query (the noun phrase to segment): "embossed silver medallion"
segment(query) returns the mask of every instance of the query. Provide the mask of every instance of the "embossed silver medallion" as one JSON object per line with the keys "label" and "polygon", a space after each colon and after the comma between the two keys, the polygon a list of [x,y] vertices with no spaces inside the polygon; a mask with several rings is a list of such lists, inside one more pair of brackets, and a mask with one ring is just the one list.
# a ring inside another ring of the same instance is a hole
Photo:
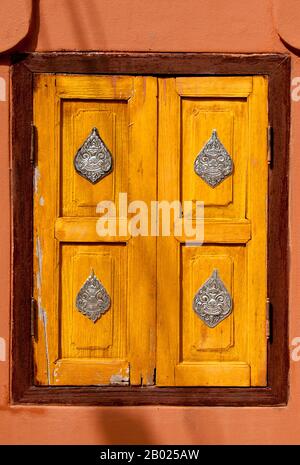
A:
{"label": "embossed silver medallion", "polygon": [[209,279],[200,287],[195,296],[193,302],[193,309],[204,323],[211,328],[213,328],[219,324],[223,320],[231,314],[232,310],[232,300],[230,295],[224,284],[220,278],[217,270],[215,269]]}
{"label": "embossed silver medallion", "polygon": [[93,269],[90,275],[82,287],[79,291],[76,298],[76,307],[82,314],[86,316],[95,323],[109,308],[111,303],[111,299],[106,290],[102,284],[95,275]]}
{"label": "embossed silver medallion", "polygon": [[194,164],[194,171],[208,184],[213,188],[220,184],[224,179],[232,174],[233,170],[233,162],[229,154],[221,142],[217,134],[217,131],[214,129],[210,138],[204,146],[196,158]]}
{"label": "embossed silver medallion", "polygon": [[93,128],[91,132],[83,144],[76,153],[74,160],[74,165],[77,172],[83,177],[93,183],[97,182],[111,172],[112,166],[112,156],[109,150],[100,136],[97,128]]}

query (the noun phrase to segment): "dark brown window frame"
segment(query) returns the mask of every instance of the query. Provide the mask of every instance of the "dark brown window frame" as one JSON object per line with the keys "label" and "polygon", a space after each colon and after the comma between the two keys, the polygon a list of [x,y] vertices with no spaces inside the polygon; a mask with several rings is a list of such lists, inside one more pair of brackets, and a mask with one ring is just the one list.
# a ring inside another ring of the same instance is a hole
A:
{"label": "dark brown window frame", "polygon": [[[174,53],[36,53],[14,56],[12,67],[12,156],[13,258],[12,299],[12,403],[66,404],[87,405],[163,405],[208,406],[252,406],[285,405],[288,400],[289,351],[288,346],[288,160],[290,113],[290,56],[285,54],[236,54]],[[31,339],[31,300],[33,280],[33,167],[31,161],[31,127],[33,107],[33,78],[35,73],[103,74],[119,74],[168,76],[172,75],[189,76],[214,75],[266,75],[269,79],[269,123],[273,130],[273,161],[269,171],[268,279],[268,293],[272,306],[272,336],[268,348],[268,386],[243,388],[189,387],[81,387],[39,387],[33,385],[33,361]]]}

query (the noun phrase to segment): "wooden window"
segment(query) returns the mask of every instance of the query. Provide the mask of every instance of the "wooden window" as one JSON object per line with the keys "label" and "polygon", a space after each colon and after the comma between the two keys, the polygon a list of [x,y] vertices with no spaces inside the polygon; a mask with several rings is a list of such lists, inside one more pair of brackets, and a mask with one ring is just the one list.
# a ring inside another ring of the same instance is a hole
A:
{"label": "wooden window", "polygon": [[[13,402],[99,404],[240,405],[273,405],[287,402],[288,349],[287,338],[288,284],[287,277],[287,162],[289,101],[288,88],[290,60],[285,55],[237,56],[194,54],[32,54],[13,65],[13,123],[12,127],[14,228],[13,243]],[[190,246],[185,236],[152,237],[115,235],[100,239],[96,232],[96,204],[101,200],[116,200],[120,192],[128,192],[128,200],[144,200],[148,206],[151,200],[203,200],[205,205],[204,242],[203,246]],[[97,128],[113,158],[113,170],[97,184],[91,183],[75,170],[73,158],[93,127]],[[230,315],[212,329],[193,311],[193,298],[216,269],[233,303]],[[216,188],[206,183],[195,172],[194,164],[196,156],[212,135],[213,128],[232,159],[232,170]],[[110,297],[110,309],[94,323],[75,308],[76,297],[92,269]],[[271,321],[267,321],[267,297],[271,304]]]}

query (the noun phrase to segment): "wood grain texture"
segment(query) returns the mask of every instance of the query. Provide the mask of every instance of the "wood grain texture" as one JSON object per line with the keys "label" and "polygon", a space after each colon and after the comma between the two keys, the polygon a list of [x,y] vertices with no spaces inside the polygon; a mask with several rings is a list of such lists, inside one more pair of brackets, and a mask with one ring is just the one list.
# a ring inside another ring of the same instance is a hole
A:
{"label": "wood grain texture", "polygon": [[[12,173],[13,231],[13,310],[12,399],[13,403],[24,403],[88,405],[172,405],[243,406],[284,405],[288,398],[288,373],[289,367],[288,342],[288,156],[290,105],[289,95],[290,57],[283,54],[247,54],[157,53],[138,54],[116,53],[55,53],[37,54],[13,56],[12,79],[13,106],[12,121],[13,158]],[[269,81],[269,124],[274,128],[274,163],[269,172],[268,286],[268,292],[273,307],[272,338],[268,350],[268,386],[264,388],[208,388],[100,387],[68,387],[42,388],[32,386],[32,354],[30,338],[30,300],[32,289],[32,171],[30,163],[30,126],[32,119],[32,73],[62,73],[100,74],[203,75],[255,75],[259,74],[266,75]]]}
{"label": "wood grain texture", "polygon": [[[231,221],[223,220],[213,220],[205,219],[204,238],[203,243],[222,243],[220,244],[228,243],[236,244],[243,243],[247,243],[251,238],[251,225],[250,221],[246,220],[229,220]],[[185,234],[184,227],[181,235],[177,235],[175,230],[174,236],[180,243],[188,242],[190,238]],[[196,220],[191,220],[191,229],[195,230],[196,226]]]}
{"label": "wood grain texture", "polygon": [[[246,186],[247,167],[249,147],[247,136],[249,103],[247,99],[252,90],[252,77],[226,77],[220,79],[211,77],[199,78],[176,78],[176,91],[180,97],[182,117],[181,125],[182,129],[182,170],[181,174],[182,200],[203,200],[205,205],[205,218],[212,218],[216,219],[225,218],[245,218]],[[211,136],[213,129],[217,129],[218,137],[232,158],[234,169],[233,174],[226,179],[213,189],[194,174],[194,162],[196,156],[204,146]]]}
{"label": "wood grain texture", "polygon": [[[209,244],[199,247],[182,247],[181,254],[181,274],[182,278],[181,295],[181,326],[180,330],[181,352],[174,369],[176,385],[180,386],[247,386],[251,385],[249,356],[248,351],[248,334],[245,330],[249,323],[246,294],[247,285],[246,281],[247,273],[245,248],[241,246],[222,246]],[[192,310],[192,304],[194,296],[200,287],[211,275],[214,268],[219,270],[219,275],[233,299],[233,311],[231,315],[213,329],[206,326]]]}
{"label": "wood grain texture", "polygon": [[[180,321],[179,317],[180,311],[180,289],[177,283],[180,272],[180,250],[178,242],[173,235],[167,236],[160,235],[157,239],[157,301],[160,311],[157,312],[157,381],[158,385],[176,386],[175,369],[180,349],[179,344]],[[158,79],[159,93],[159,115],[158,164],[158,201],[172,201],[180,198],[180,98],[175,89],[175,78],[167,78]]]}
{"label": "wood grain texture", "polygon": [[[59,217],[55,222],[55,235],[56,239],[62,242],[124,242],[130,240],[130,234],[110,236],[109,235],[101,236],[97,233],[97,227],[98,217],[64,217],[66,218]],[[120,233],[127,230],[127,219],[122,220],[120,217],[115,227],[117,232],[121,229]]]}
{"label": "wood grain texture", "polygon": [[[37,336],[34,343],[35,353],[35,380],[38,385],[109,385],[119,378],[129,380],[129,372],[125,377],[124,370],[130,367],[130,385],[152,385],[154,381],[155,353],[156,265],[156,238],[138,236],[119,241],[113,234],[102,241],[97,229],[97,205],[101,200],[112,201],[118,206],[120,193],[127,193],[129,202],[138,198],[148,203],[156,197],[157,93],[156,77],[76,76],[42,74],[35,77],[34,104],[34,123],[38,136],[38,146],[35,170],[34,214],[34,297],[38,307]],[[97,127],[100,135],[112,155],[113,171],[97,184],[90,183],[74,170],[74,156],[93,127]],[[110,309],[94,323],[76,309],[76,296],[93,270],[110,297]]]}
{"label": "wood grain texture", "polygon": [[55,82],[51,75],[36,77],[34,81],[35,89],[34,97],[33,120],[36,130],[36,137],[34,177],[34,271],[33,296],[36,302],[37,311],[36,322],[37,332],[34,338],[35,371],[34,375],[36,384],[51,384],[54,361],[59,358],[58,350],[59,336],[59,296],[58,292],[60,279],[59,260],[59,243],[53,239],[53,219],[59,215],[59,187],[57,182],[59,170],[59,157],[52,154],[58,154],[59,141],[57,132],[53,129],[60,124],[60,113],[59,102],[55,94]]}
{"label": "wood grain texture", "polygon": [[[205,245],[192,247],[182,241],[181,245],[171,236],[158,238],[158,335],[157,382],[158,386],[265,386],[267,374],[266,353],[266,301],[267,283],[266,278],[267,200],[267,152],[266,137],[268,124],[267,117],[267,82],[265,76],[235,77],[159,78],[159,151],[158,186],[159,200],[178,198],[180,184],[182,202],[191,199],[204,201],[204,235],[207,221],[215,226],[215,244],[206,240]],[[213,329],[207,327],[193,311],[193,298],[198,290],[211,276],[214,269],[218,269],[222,280],[232,297],[233,307],[232,314]],[[213,189],[194,173],[194,159],[210,137],[214,128],[218,129],[218,136],[233,160],[233,173]],[[251,235],[244,248],[238,240],[244,233],[238,229],[248,222],[251,229]],[[227,234],[223,239],[224,224],[230,225],[232,220],[231,243]]]}
{"label": "wood grain texture", "polygon": [[251,386],[261,386],[267,384],[267,372],[266,368],[267,360],[266,329],[266,304],[268,296],[267,291],[267,216],[268,194],[267,184],[268,176],[267,144],[268,110],[267,98],[268,92],[268,83],[263,76],[253,77],[253,91],[249,96],[249,131],[250,135],[247,192],[247,216],[250,220],[252,225],[251,239],[246,246],[248,263],[247,272],[247,294],[249,317],[248,326],[248,337],[249,363],[251,367]]}
{"label": "wood grain texture", "polygon": [[[130,381],[132,385],[153,385],[155,381],[156,339],[156,237],[138,235],[129,240],[128,281],[129,333]],[[129,184],[129,202],[141,199],[148,205],[148,212],[150,212],[151,201],[156,198],[157,146],[157,79],[152,77],[135,77],[135,94],[129,102],[130,112],[129,134],[130,142]],[[150,214],[148,220],[150,225]]]}

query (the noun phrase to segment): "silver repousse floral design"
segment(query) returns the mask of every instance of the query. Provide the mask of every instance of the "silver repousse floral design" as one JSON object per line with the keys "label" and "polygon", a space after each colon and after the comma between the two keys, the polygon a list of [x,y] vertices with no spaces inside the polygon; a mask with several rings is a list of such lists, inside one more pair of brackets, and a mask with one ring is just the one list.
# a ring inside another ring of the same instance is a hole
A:
{"label": "silver repousse floral design", "polygon": [[95,183],[110,173],[112,168],[112,156],[109,150],[100,136],[97,128],[93,128],[91,132],[83,144],[76,153],[74,160],[74,165],[77,172],[92,183]]}
{"label": "silver repousse floral design", "polygon": [[102,284],[95,275],[93,269],[90,275],[82,287],[79,291],[76,298],[76,306],[79,311],[86,316],[95,323],[109,308],[111,303],[111,299],[106,290]]}
{"label": "silver repousse floral design", "polygon": [[217,131],[214,129],[210,138],[204,146],[196,158],[194,164],[194,170],[198,176],[199,176],[209,185],[213,188],[220,184],[224,179],[232,174],[233,170],[233,162],[229,154],[221,142],[217,134]]}
{"label": "silver repousse floral design", "polygon": [[193,302],[193,309],[204,323],[211,328],[213,328],[219,324],[223,320],[231,314],[232,310],[232,299],[224,284],[220,278],[217,270],[215,269],[209,279],[200,287],[195,296]]}

